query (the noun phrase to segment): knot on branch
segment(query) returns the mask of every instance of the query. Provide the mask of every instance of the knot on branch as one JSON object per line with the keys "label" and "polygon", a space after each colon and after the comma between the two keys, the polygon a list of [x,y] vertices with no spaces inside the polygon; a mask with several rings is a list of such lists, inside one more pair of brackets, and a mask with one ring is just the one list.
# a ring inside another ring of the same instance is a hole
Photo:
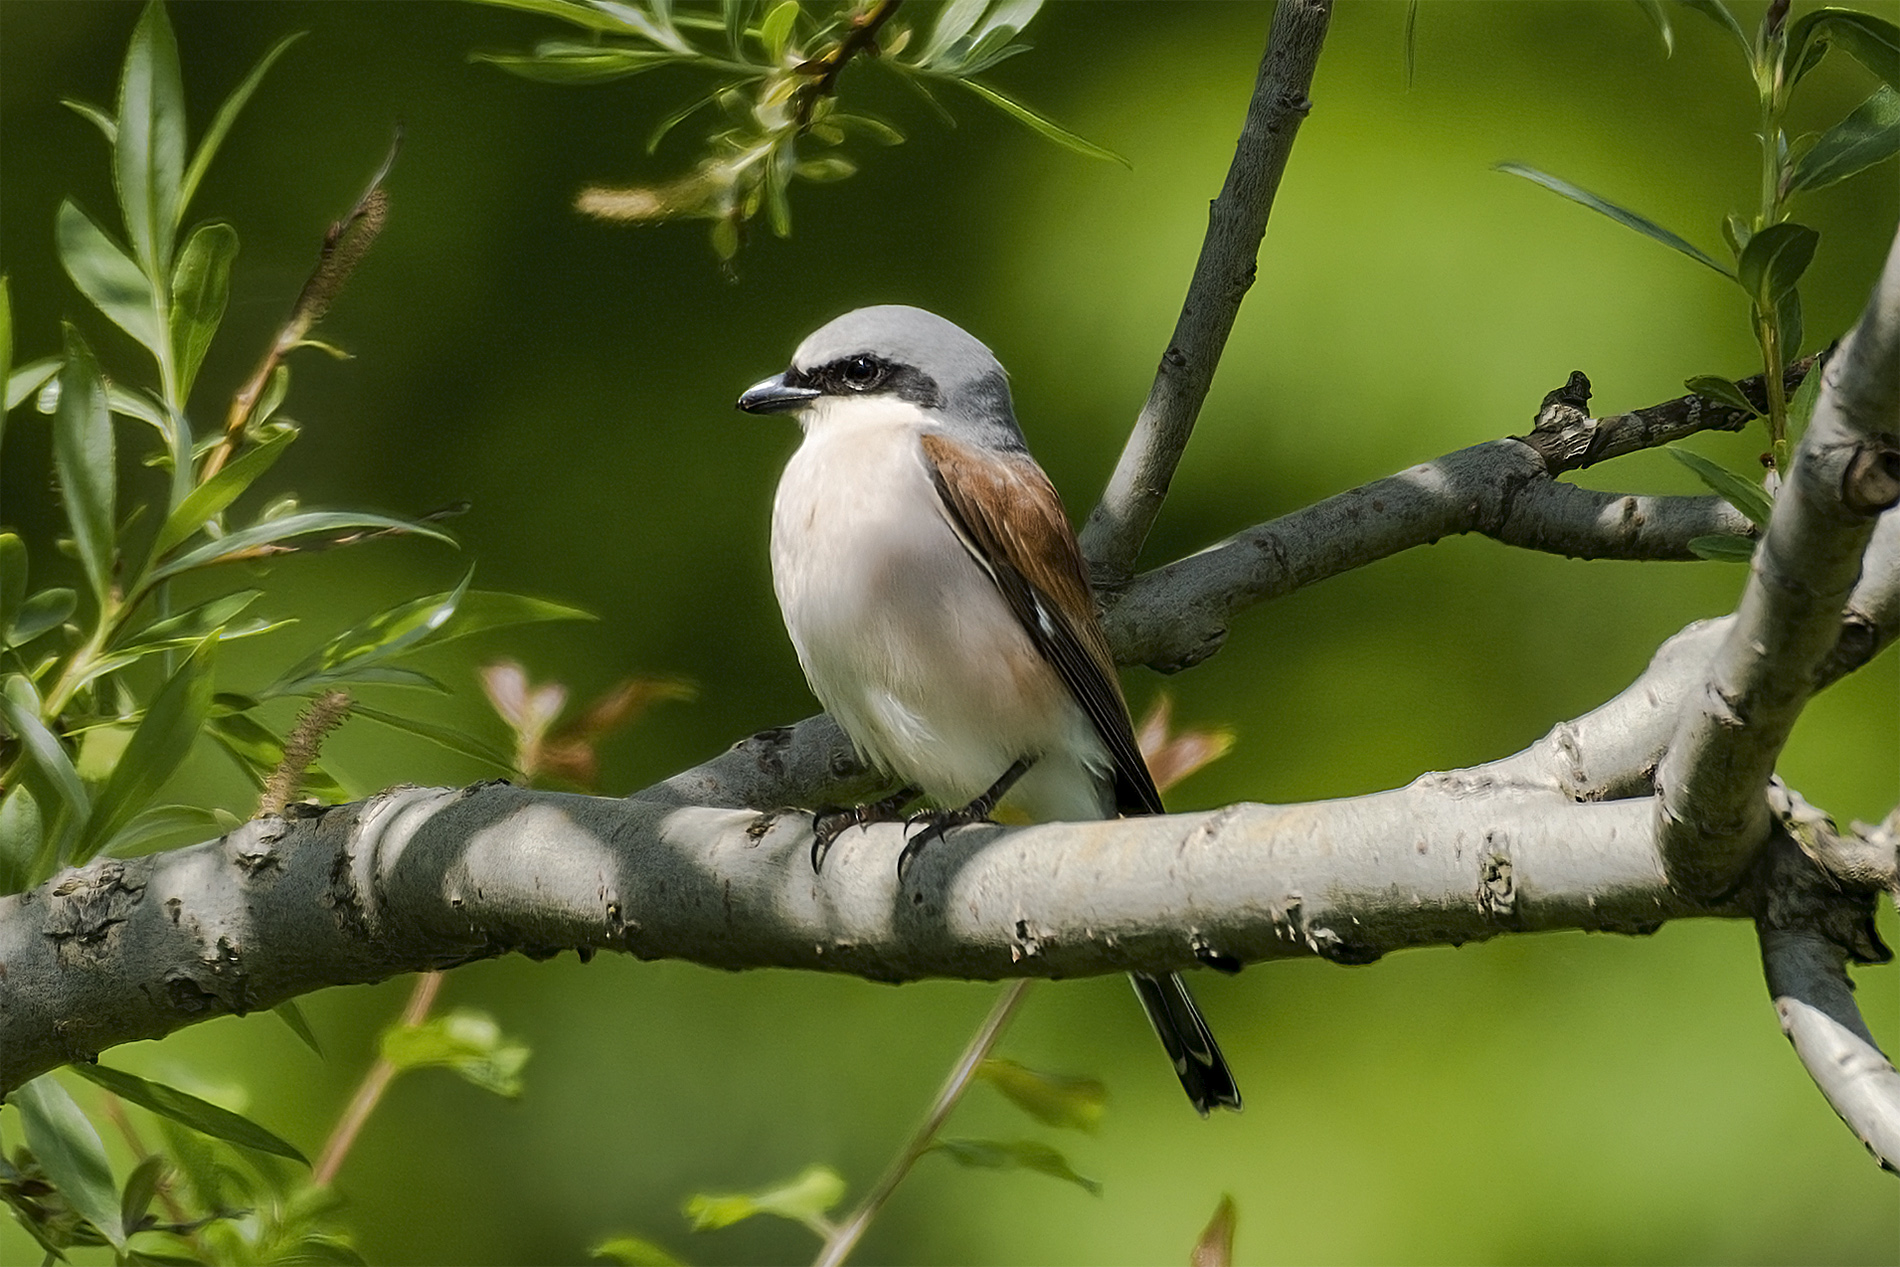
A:
{"label": "knot on branch", "polygon": [[1802,933],[1821,936],[1859,964],[1881,964],[1893,960],[1893,952],[1882,942],[1875,924],[1875,894],[1900,892],[1900,863],[1893,834],[1879,830],[1843,834],[1826,814],[1813,807],[1777,779],[1770,787],[1769,800],[1779,828],[1758,860],[1752,887],[1756,894],[1755,919],[1761,934]]}
{"label": "knot on branch", "polygon": [[1891,436],[1884,435],[1858,447],[1847,463],[1842,482],[1841,497],[1843,504],[1854,513],[1870,517],[1878,515],[1900,503],[1900,442]]}

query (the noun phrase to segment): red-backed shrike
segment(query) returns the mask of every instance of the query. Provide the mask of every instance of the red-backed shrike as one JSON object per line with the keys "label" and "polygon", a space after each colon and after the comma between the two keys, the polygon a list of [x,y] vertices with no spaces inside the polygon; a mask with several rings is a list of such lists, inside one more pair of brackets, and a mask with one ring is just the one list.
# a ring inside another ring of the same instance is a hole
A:
{"label": "red-backed shrike", "polygon": [[[806,434],[777,487],[770,561],[785,622],[812,690],[868,761],[906,785],[905,792],[877,806],[817,816],[813,863],[844,826],[871,821],[922,792],[942,808],[916,818],[926,826],[900,856],[900,872],[919,849],[952,826],[985,820],[1000,800],[1042,820],[1085,820],[1164,811],[1139,749],[1076,540],[1051,482],[1030,455],[1014,416],[1005,371],[988,348],[956,325],[918,308],[890,305],[849,312],[806,338],[785,372],[747,389],[737,406],[752,413],[794,413]],[[1131,975],[1135,989],[1197,1111],[1241,1107],[1235,1080],[1180,976]]]}

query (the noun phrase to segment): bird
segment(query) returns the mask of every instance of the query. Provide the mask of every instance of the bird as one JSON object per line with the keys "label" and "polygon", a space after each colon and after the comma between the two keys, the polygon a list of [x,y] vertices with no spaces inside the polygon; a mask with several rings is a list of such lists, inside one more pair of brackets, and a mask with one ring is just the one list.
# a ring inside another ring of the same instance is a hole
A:
{"label": "bird", "polygon": [[[918,307],[882,304],[847,312],[801,342],[787,369],[744,390],[736,407],[753,414],[793,414],[804,433],[778,484],[772,510],[771,573],[784,620],[809,686],[867,762],[903,787],[877,804],[816,812],[811,864],[818,869],[832,840],[849,826],[893,819],[921,795],[938,807],[907,819],[920,828],[898,857],[899,878],[918,853],[955,826],[986,820],[1003,799],[1035,821],[1076,821],[1165,812],[1139,749],[1080,549],[1057,492],[1030,452],[1015,416],[1006,371],[988,347],[951,321]],[[1234,1076],[1181,976],[1132,973],[1135,990],[1196,1111],[1242,1107]]]}

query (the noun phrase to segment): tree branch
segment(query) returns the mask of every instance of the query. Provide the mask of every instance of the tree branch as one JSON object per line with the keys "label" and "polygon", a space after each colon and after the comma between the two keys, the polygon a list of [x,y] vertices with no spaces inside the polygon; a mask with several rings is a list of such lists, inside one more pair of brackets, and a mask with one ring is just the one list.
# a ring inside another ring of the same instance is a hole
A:
{"label": "tree branch", "polygon": [[1098,587],[1110,591],[1127,580],[1163,502],[1206,395],[1240,305],[1255,279],[1257,256],[1272,205],[1300,124],[1312,106],[1308,94],[1331,16],[1331,0],[1281,0],[1274,8],[1268,40],[1235,154],[1219,196],[1211,204],[1208,230],[1175,328],[1148,397],[1105,492],[1080,535]]}
{"label": "tree branch", "polygon": [[1879,514],[1900,500],[1900,238],[1897,234],[1879,282],[1860,320],[1826,367],[1822,391],[1751,569],[1751,579],[1702,690],[1690,702],[1658,773],[1663,841],[1672,881],[1686,893],[1706,897],[1722,894],[1736,882],[1771,828],[1762,789],[1840,634],[1840,615],[1857,580]]}

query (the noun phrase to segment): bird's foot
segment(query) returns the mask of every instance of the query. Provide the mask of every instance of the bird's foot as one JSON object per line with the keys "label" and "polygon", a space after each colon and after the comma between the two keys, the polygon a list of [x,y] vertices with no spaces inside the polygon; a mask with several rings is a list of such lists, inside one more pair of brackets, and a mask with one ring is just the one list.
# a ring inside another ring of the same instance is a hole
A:
{"label": "bird's foot", "polygon": [[905,787],[892,795],[874,802],[853,806],[822,806],[813,812],[813,840],[810,863],[815,874],[821,870],[823,859],[839,835],[852,826],[864,828],[875,823],[898,821],[903,818],[902,809],[919,795],[917,788]]}
{"label": "bird's foot", "polygon": [[[900,885],[904,881],[915,858],[932,842],[943,838],[948,831],[959,826],[990,822],[989,813],[994,806],[982,798],[975,802],[957,809],[927,811],[911,815],[907,820],[907,841],[899,857],[897,866]],[[913,835],[909,835],[909,829],[921,826],[922,830]]]}

